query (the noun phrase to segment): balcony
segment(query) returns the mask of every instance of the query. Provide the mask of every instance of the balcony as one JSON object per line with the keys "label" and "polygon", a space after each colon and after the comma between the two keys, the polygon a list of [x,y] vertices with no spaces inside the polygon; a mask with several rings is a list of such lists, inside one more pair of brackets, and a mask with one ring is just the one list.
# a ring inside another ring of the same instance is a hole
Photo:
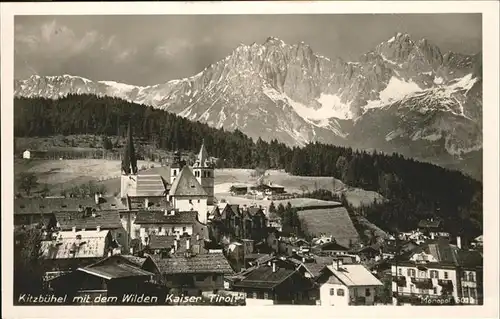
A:
{"label": "balcony", "polygon": [[440,285],[443,289],[444,291],[451,292],[453,291],[453,282],[451,280],[439,279],[438,281],[438,285]]}
{"label": "balcony", "polygon": [[415,287],[419,289],[433,289],[433,287],[434,287],[431,279],[427,278],[412,278],[411,281],[414,285],[415,283]]}

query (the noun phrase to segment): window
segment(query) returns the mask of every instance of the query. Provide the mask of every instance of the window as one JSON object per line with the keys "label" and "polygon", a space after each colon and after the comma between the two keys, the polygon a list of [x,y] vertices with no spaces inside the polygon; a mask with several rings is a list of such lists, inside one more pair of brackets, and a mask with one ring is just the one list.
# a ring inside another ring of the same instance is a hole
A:
{"label": "window", "polygon": [[416,273],[415,269],[408,269],[407,271],[407,275],[411,277],[415,277]]}
{"label": "window", "polygon": [[200,203],[200,199],[198,199],[197,202]]}
{"label": "window", "polygon": [[372,294],[371,293],[370,288],[366,288],[365,292],[365,296],[368,297]]}
{"label": "window", "polygon": [[402,273],[402,269],[400,268],[398,268],[398,275],[402,276],[403,274]]}
{"label": "window", "polygon": [[330,290],[330,295],[333,296],[334,294],[334,290],[336,289],[332,288]]}
{"label": "window", "polygon": [[186,227],[184,226],[182,229],[183,233],[184,232],[186,231]]}
{"label": "window", "polygon": [[437,294],[437,289],[435,286],[433,289],[433,293],[436,294]]}
{"label": "window", "polygon": [[469,287],[465,287],[463,290],[463,296],[467,298],[469,297]]}
{"label": "window", "polygon": [[474,282],[475,281],[474,274],[473,272],[469,272],[468,277],[468,281]]}
{"label": "window", "polygon": [[444,279],[448,279],[448,272],[445,271],[444,274]]}
{"label": "window", "polygon": [[474,288],[471,288],[470,291],[470,297],[471,297],[475,299],[477,298],[476,291]]}
{"label": "window", "polygon": [[173,176],[177,176],[177,170],[174,170],[173,172]]}
{"label": "window", "polygon": [[192,204],[192,200],[190,198],[189,203],[190,204]]}
{"label": "window", "polygon": [[439,277],[439,272],[435,270],[431,270],[430,273],[430,278],[434,278],[438,279]]}
{"label": "window", "polygon": [[217,275],[213,275],[212,277],[212,281],[215,282],[217,281]]}
{"label": "window", "polygon": [[467,273],[468,272],[464,271],[462,273],[462,279],[466,281],[467,279]]}
{"label": "window", "polygon": [[337,295],[340,296],[344,296],[344,290],[342,289],[337,289]]}
{"label": "window", "polygon": [[267,292],[264,292],[264,298],[262,299],[269,299],[269,296]]}

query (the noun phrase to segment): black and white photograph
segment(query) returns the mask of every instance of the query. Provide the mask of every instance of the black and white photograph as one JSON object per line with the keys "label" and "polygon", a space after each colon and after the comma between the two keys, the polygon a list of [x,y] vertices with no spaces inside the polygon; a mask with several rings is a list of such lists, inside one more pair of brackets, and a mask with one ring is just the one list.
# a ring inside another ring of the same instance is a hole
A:
{"label": "black and white photograph", "polygon": [[[118,306],[216,306],[233,307],[272,306],[307,306],[310,311],[327,307],[390,306],[396,310],[403,306],[466,306],[473,313],[498,302],[498,291],[487,294],[498,282],[498,120],[498,74],[491,63],[498,51],[498,39],[487,35],[484,8],[433,13],[307,11],[307,3],[302,3],[303,12],[280,13],[278,4],[275,12],[215,11],[204,14],[164,10],[143,13],[59,14],[46,8],[43,14],[11,14],[11,42],[2,40],[2,199],[13,206],[2,206],[3,239],[9,237],[11,271],[6,274],[13,281],[8,291],[13,307]],[[376,308],[362,308],[365,315],[373,315]],[[484,74],[497,73],[493,82]],[[489,102],[482,93],[489,86]],[[8,63],[12,74],[3,74]]]}

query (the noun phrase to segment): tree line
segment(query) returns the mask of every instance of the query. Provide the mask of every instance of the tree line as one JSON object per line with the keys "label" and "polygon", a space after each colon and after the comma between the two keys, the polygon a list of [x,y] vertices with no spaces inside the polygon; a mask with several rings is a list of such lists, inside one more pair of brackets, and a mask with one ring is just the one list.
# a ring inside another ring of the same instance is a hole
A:
{"label": "tree line", "polygon": [[351,186],[378,192],[385,197],[386,201],[362,208],[367,219],[384,228],[388,225],[403,230],[414,228],[420,219],[431,217],[441,217],[452,234],[464,233],[480,234],[482,230],[482,183],[459,172],[405,158],[400,155],[361,151],[346,147],[316,143],[311,143],[303,147],[290,147],[276,140],[266,141],[259,138],[256,142],[238,130],[231,131],[213,128],[199,122],[194,122],[164,111],[114,98],[89,95],[72,95],[56,100],[38,98],[15,98],[14,135],[20,137],[83,134],[110,135],[126,136],[129,121],[135,137],[150,140],[155,147],[169,151],[198,151],[203,140],[209,154],[217,158],[217,167],[282,169],[294,175],[305,176],[331,176]]}

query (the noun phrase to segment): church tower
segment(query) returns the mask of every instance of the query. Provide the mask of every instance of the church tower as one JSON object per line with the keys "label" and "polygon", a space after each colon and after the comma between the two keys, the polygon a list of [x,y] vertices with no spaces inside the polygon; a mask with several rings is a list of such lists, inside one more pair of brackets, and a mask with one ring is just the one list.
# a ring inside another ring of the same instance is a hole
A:
{"label": "church tower", "polygon": [[177,150],[174,154],[173,160],[171,165],[170,166],[170,185],[172,185],[175,180],[179,175],[185,163],[182,161],[181,157],[181,153]]}
{"label": "church tower", "polygon": [[208,158],[208,155],[203,142],[195,163],[193,167],[193,171],[195,176],[197,180],[206,192],[208,194],[207,205],[213,205],[214,201],[214,167]]}
{"label": "church tower", "polygon": [[135,152],[132,136],[132,130],[129,122],[128,128],[126,145],[125,146],[121,162],[121,169],[122,173],[121,178],[121,198],[125,198],[129,193],[134,192],[137,184],[137,158]]}

